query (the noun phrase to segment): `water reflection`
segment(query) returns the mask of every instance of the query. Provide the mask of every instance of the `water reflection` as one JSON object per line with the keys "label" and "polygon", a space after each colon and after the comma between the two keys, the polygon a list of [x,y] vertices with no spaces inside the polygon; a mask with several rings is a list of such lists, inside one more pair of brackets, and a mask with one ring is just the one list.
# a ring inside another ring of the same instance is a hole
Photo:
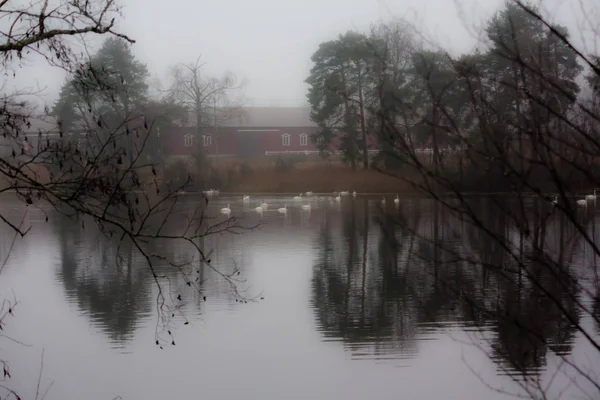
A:
{"label": "water reflection", "polygon": [[[261,214],[236,199],[217,199],[209,205],[208,222],[223,222],[219,208],[230,202],[233,215],[242,226],[261,226],[240,235],[223,234],[206,237],[201,244],[215,267],[227,272],[237,268],[250,294],[257,294],[264,288],[251,285],[258,280],[270,288],[264,308],[236,313],[237,300],[228,283],[202,265],[190,244],[164,242],[145,243],[145,250],[162,254],[177,263],[186,264],[197,274],[199,290],[190,290],[180,272],[167,265],[156,265],[158,275],[166,277],[172,296],[182,295],[182,311],[189,316],[201,318],[225,312],[236,321],[238,331],[257,329],[265,347],[278,340],[274,333],[249,326],[277,326],[281,320],[293,321],[290,315],[304,311],[313,319],[321,339],[327,347],[342,348],[353,358],[413,367],[416,357],[422,357],[425,345],[458,328],[471,332],[486,352],[493,358],[499,374],[540,375],[553,355],[572,354],[577,335],[576,324],[592,323],[600,335],[600,291],[595,273],[595,254],[585,247],[572,224],[557,214],[548,214],[543,204],[529,204],[525,214],[506,199],[471,199],[469,205],[490,230],[484,233],[466,219],[437,204],[417,199],[405,199],[397,206],[390,200],[383,208],[379,198],[343,199],[341,205],[314,200],[308,212],[284,197],[268,198],[269,210]],[[131,243],[122,242],[117,253],[117,242],[102,235],[89,224],[83,230],[78,222],[52,215],[43,236],[55,240],[59,255],[54,273],[68,303],[76,305],[78,313],[109,339],[113,348],[130,351],[139,332],[156,330],[156,284],[143,258]],[[179,230],[190,216],[189,208],[200,200],[190,197],[183,202],[180,211],[170,220],[168,229]],[[515,214],[532,217],[530,235],[516,229]],[[527,261],[526,273],[515,267],[515,258],[505,249],[513,248]],[[594,213],[582,215],[592,237],[597,236]],[[306,337],[306,346],[316,350],[323,344]],[[249,347],[262,346],[240,335],[237,339]],[[11,242],[3,235],[0,250],[6,251]],[[582,305],[594,311],[588,315],[581,314]],[[287,204],[287,216],[275,211]],[[301,293],[298,306],[290,293]],[[301,338],[299,332],[288,332],[291,337]],[[268,347],[256,350],[269,355]],[[243,318],[243,312],[251,313],[252,318]]]}
{"label": "water reflection", "polygon": [[117,244],[95,230],[88,229],[89,234],[82,234],[79,223],[54,215],[60,251],[60,259],[56,277],[64,284],[67,301],[75,303],[82,314],[86,315],[92,323],[106,333],[114,345],[125,347],[127,341],[131,340],[141,319],[151,314],[154,305],[151,299],[153,281],[144,260],[135,253],[131,242],[126,240],[121,243],[121,249],[117,254]]}
{"label": "water reflection", "polygon": [[[399,249],[404,241],[396,238],[395,225],[392,220],[375,218],[371,221],[370,209],[367,202],[352,205],[343,230],[344,241],[337,247],[329,245],[326,251],[321,252],[314,267],[313,286],[314,303],[320,327],[326,336],[344,342],[355,358],[374,358],[378,359],[399,358],[411,358],[417,355],[415,315],[410,312],[415,299],[407,284],[405,272],[409,265],[399,263]],[[323,225],[320,242],[336,243],[332,238],[331,225]],[[344,258],[343,243],[346,244],[346,258]]]}
{"label": "water reflection", "polygon": [[[349,205],[342,224],[342,235],[336,235],[336,226],[327,217],[314,240],[319,249],[313,268],[313,303],[319,328],[327,339],[341,340],[356,358],[388,359],[416,357],[419,340],[429,339],[432,333],[456,325],[470,327],[491,337],[491,356],[496,360],[500,373],[525,375],[539,372],[546,366],[549,350],[558,355],[566,355],[572,351],[576,330],[573,326],[581,321],[578,304],[581,299],[579,280],[586,267],[576,255],[582,252],[581,243],[568,239],[576,233],[562,217],[556,216],[546,221],[543,232],[534,232],[530,241],[545,243],[555,260],[536,258],[530,254],[526,257],[527,277],[516,271],[511,254],[506,251],[505,243],[515,240],[516,229],[512,223],[508,200],[474,199],[471,205],[491,232],[486,233],[437,204],[413,199],[406,201],[398,207],[382,207],[353,204]],[[523,254],[529,252],[527,239],[518,238]],[[531,214],[547,215],[540,211],[540,204],[532,204]]]}

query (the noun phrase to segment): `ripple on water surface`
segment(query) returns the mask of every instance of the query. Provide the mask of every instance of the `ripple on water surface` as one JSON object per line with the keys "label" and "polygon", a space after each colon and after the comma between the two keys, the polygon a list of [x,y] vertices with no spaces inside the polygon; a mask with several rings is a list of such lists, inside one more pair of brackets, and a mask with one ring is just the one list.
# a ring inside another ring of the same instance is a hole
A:
{"label": "ripple on water surface", "polygon": [[[323,379],[353,376],[357,368],[374,380],[381,370],[371,370],[373,364],[420,368],[422,364],[437,364],[437,352],[462,346],[461,341],[448,339],[454,335],[485,347],[500,374],[512,374],[515,370],[541,373],[552,354],[572,354],[576,336],[568,320],[561,317],[556,304],[542,302],[540,293],[531,285],[516,285],[517,279],[499,279],[498,275],[482,269],[478,263],[456,262],[456,254],[491,265],[502,264],[500,250],[466,224],[447,214],[434,215],[432,208],[411,199],[397,207],[389,200],[384,210],[378,200],[343,198],[339,204],[313,199],[310,211],[300,208],[309,201],[294,202],[292,196],[252,197],[247,205],[238,197],[218,197],[209,202],[208,223],[219,223],[228,219],[218,211],[229,203],[234,222],[244,228],[239,234],[218,234],[205,238],[202,244],[213,267],[224,273],[239,271],[240,288],[249,288],[245,294],[263,296],[267,299],[240,304],[240,295],[232,291],[229,283],[208,267],[199,264],[190,245],[158,243],[148,251],[160,252],[178,263],[193,260],[191,273],[198,278],[200,293],[192,291],[176,268],[156,264],[159,275],[165,276],[174,303],[180,305],[186,319],[176,313],[172,326],[189,347],[176,346],[173,376],[184,376],[188,370],[202,370],[203,383],[219,382],[225,372],[212,372],[223,359],[232,370],[239,366],[258,374],[261,368],[277,365],[266,373],[271,380],[283,380],[287,370],[310,371],[339,357],[344,363]],[[52,216],[46,225],[41,214],[28,215],[41,226],[31,238],[20,243],[9,266],[14,277],[39,267],[20,265],[28,254],[44,252],[51,289],[60,293],[60,301],[67,304],[61,315],[91,324],[96,337],[105,337],[115,353],[133,352],[130,359],[145,360],[153,341],[157,320],[155,282],[144,260],[132,245],[122,244],[118,258],[116,244],[92,229]],[[200,197],[183,196],[182,213],[168,222],[178,229],[184,224],[179,218],[192,215],[191,206],[203,203]],[[572,310],[575,321],[579,316],[573,302],[561,294],[568,279],[561,279],[561,285],[550,286],[565,309]],[[534,340],[515,327],[515,319],[532,324],[543,340]],[[133,368],[122,372],[140,380],[153,380]],[[0,253],[7,251],[10,241],[3,234]],[[434,237],[445,245],[445,252],[431,245]],[[141,384],[137,398],[152,396]],[[254,210],[263,200],[270,205],[264,212]],[[498,221],[499,231],[511,231],[504,221]],[[52,314],[43,301],[36,305],[45,313]],[[93,347],[93,339],[82,339],[82,346]],[[199,362],[205,357],[214,364],[208,367]],[[287,205],[285,215],[276,211]]]}

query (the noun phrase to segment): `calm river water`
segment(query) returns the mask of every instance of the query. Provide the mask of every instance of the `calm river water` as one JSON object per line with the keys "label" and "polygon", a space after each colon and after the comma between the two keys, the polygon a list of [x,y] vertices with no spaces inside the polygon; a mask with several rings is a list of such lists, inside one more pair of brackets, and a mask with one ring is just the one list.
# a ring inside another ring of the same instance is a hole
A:
{"label": "calm river water", "polygon": [[[117,247],[92,227],[66,221],[50,210],[48,223],[42,211],[24,207],[8,196],[1,204],[2,214],[33,226],[27,237],[16,242],[0,278],[1,295],[20,301],[2,331],[23,345],[1,338],[2,358],[9,361],[12,378],[7,382],[25,398],[35,399],[42,351],[44,355],[40,393],[50,386],[45,399],[186,399],[431,399],[458,400],[507,398],[486,385],[514,391],[517,387],[510,375],[516,363],[533,374],[549,374],[559,354],[600,365],[598,356],[564,318],[532,300],[531,290],[504,283],[469,263],[450,262],[450,256],[441,256],[431,242],[434,237],[459,254],[469,254],[481,263],[499,264],[504,254],[498,243],[445,212],[436,213],[431,203],[415,199],[403,200],[397,208],[389,197],[385,212],[380,206],[379,197],[342,198],[341,205],[313,202],[311,211],[303,210],[288,197],[266,198],[271,207],[261,216],[254,211],[255,200],[245,207],[239,198],[220,197],[209,205],[217,221],[225,219],[217,211],[229,203],[240,225],[259,227],[236,235],[224,233],[207,238],[203,245],[216,268],[224,272],[240,269],[238,288],[258,301],[240,302],[226,281],[206,267],[200,271],[201,293],[193,292],[174,268],[158,267],[160,275],[167,275],[170,296],[182,295],[181,305],[170,326],[176,342],[161,349],[155,343],[158,321],[164,316],[157,312],[157,287],[142,257],[129,245],[120,250],[127,260],[116,266]],[[574,276],[594,290],[596,258],[589,248],[571,239],[574,232],[557,218],[548,223],[548,246],[565,249],[563,262],[572,266]],[[514,306],[529,320],[539,320],[545,345],[535,345],[527,335],[519,334],[506,320],[477,311],[477,305],[497,302]],[[512,233],[506,218],[484,199],[474,199],[490,226],[510,239]],[[182,261],[194,256],[188,245],[164,246],[153,250]],[[0,259],[7,257],[14,234],[1,224]],[[594,319],[574,311],[580,322],[598,334]],[[591,234],[597,235],[594,210],[586,210]],[[185,195],[187,204],[197,204],[201,199]],[[275,211],[288,203],[287,217]]]}

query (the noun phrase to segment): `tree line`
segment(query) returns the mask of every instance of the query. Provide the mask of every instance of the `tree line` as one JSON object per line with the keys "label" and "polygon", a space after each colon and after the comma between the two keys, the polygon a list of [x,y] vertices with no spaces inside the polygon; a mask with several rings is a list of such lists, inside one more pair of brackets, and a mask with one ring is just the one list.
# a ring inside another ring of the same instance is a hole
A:
{"label": "tree line", "polygon": [[[430,251],[410,254],[430,265],[435,289],[461,299],[471,312],[499,322],[499,335],[511,335],[528,338],[519,348],[502,347],[484,334],[474,335],[472,344],[493,360],[500,354],[510,368],[521,372],[512,377],[523,391],[515,396],[538,399],[561,396],[567,386],[587,398],[597,398],[600,390],[596,368],[585,360],[565,353],[557,344],[562,341],[550,337],[559,325],[573,330],[568,335],[580,337],[587,354],[597,356],[600,291],[597,265],[573,258],[572,243],[579,249],[589,249],[594,258],[600,255],[596,233],[596,191],[600,184],[600,108],[600,57],[575,44],[568,28],[553,23],[532,4],[523,0],[509,0],[484,24],[485,41],[471,52],[458,56],[437,47],[418,42],[418,32],[402,20],[373,27],[369,33],[348,32],[320,45],[312,58],[314,65],[307,80],[313,121],[320,126],[314,140],[326,157],[333,142],[342,150],[343,160],[356,169],[359,164],[393,176],[417,189],[420,203],[430,203],[434,217],[432,237],[418,232],[400,215],[407,206],[401,201],[392,219],[397,230],[412,232]],[[454,279],[436,279],[451,270],[458,264],[468,273],[482,274],[486,282],[494,280],[511,292],[489,303],[481,300]],[[453,234],[452,241],[463,247],[472,238],[488,242],[487,247],[470,256],[441,239],[439,214],[448,214],[470,228]],[[525,370],[528,363],[540,368],[539,348],[549,349],[557,361],[545,374],[529,375]],[[370,139],[382,150],[372,160],[367,156]],[[555,323],[535,315],[550,309],[555,314]],[[432,149],[429,158],[424,160],[419,151],[423,146]],[[470,197],[469,191],[489,192],[484,196]],[[528,296],[536,302],[523,307]],[[394,244],[397,236],[389,234],[388,240]],[[484,332],[486,323],[475,323]],[[586,26],[575,26],[583,32]],[[561,231],[567,226],[568,236]]]}
{"label": "tree line", "polygon": [[[414,150],[428,146],[433,152],[433,164],[439,173],[448,148],[462,153],[457,162],[469,164],[453,168],[462,181],[470,170],[501,168],[500,176],[507,175],[518,163],[519,173],[527,173],[536,159],[544,156],[541,147],[550,146],[561,152],[557,156],[573,161],[576,146],[585,147],[582,143],[577,144],[575,138],[598,135],[590,100],[600,97],[599,75],[600,59],[597,55],[582,54],[570,44],[570,34],[566,26],[552,25],[542,18],[536,8],[508,0],[485,25],[486,42],[469,53],[455,56],[444,50],[418,40],[418,32],[406,21],[398,20],[373,26],[369,33],[347,32],[333,40],[322,43],[312,57],[313,66],[307,79],[311,118],[319,127],[318,134],[312,138],[325,156],[335,140],[343,155],[343,160],[354,168],[361,163],[365,169],[369,167],[368,147],[372,145],[381,150],[373,161],[376,168],[388,169],[420,167]],[[512,152],[522,155],[511,159],[510,166],[492,166],[491,160],[504,157]],[[571,153],[566,146],[559,150],[558,142],[568,141],[574,147]],[[457,183],[459,177],[446,170],[447,177]]]}
{"label": "tree line", "polygon": [[[145,154],[143,158],[154,164],[161,164],[164,160],[162,141],[159,135],[170,127],[191,123],[197,129],[194,146],[194,154],[200,163],[203,159],[202,130],[207,127],[213,128],[237,112],[240,105],[232,95],[243,86],[232,72],[226,72],[220,77],[205,76],[200,58],[191,63],[180,63],[172,67],[167,87],[163,89],[161,83],[157,82],[158,97],[150,94],[150,74],[148,66],[136,58],[132,52],[130,43],[119,37],[110,37],[105,40],[99,50],[73,72],[64,83],[50,113],[59,120],[61,132],[76,141],[85,137],[90,151],[97,151],[100,145],[106,141],[106,132],[119,132],[120,140],[113,146],[127,154],[129,163],[142,148],[135,148],[135,138],[139,139],[141,125],[146,126],[147,139],[144,143]],[[98,137],[98,127],[106,127],[104,137]]]}

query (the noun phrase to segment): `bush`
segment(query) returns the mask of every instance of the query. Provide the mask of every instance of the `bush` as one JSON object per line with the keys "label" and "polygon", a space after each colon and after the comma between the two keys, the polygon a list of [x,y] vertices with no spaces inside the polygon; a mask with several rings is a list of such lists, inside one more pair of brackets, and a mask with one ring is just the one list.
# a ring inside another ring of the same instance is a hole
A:
{"label": "bush", "polygon": [[250,177],[254,172],[254,171],[250,164],[246,161],[240,165],[239,170],[240,175],[243,179],[246,178]]}
{"label": "bush", "polygon": [[285,160],[283,157],[278,157],[276,161],[275,160],[274,170],[277,172],[287,172],[293,169],[293,164],[294,164],[292,159]]}
{"label": "bush", "polygon": [[220,175],[218,170],[215,168],[211,167],[208,174],[204,174],[204,176],[208,175],[206,179],[202,183],[202,187],[205,189],[221,189],[223,184],[223,181]]}
{"label": "bush", "polygon": [[189,174],[189,169],[187,163],[183,160],[179,160],[167,166],[164,171],[164,175],[163,179],[166,186],[172,189],[178,188],[185,184],[188,180]]}

